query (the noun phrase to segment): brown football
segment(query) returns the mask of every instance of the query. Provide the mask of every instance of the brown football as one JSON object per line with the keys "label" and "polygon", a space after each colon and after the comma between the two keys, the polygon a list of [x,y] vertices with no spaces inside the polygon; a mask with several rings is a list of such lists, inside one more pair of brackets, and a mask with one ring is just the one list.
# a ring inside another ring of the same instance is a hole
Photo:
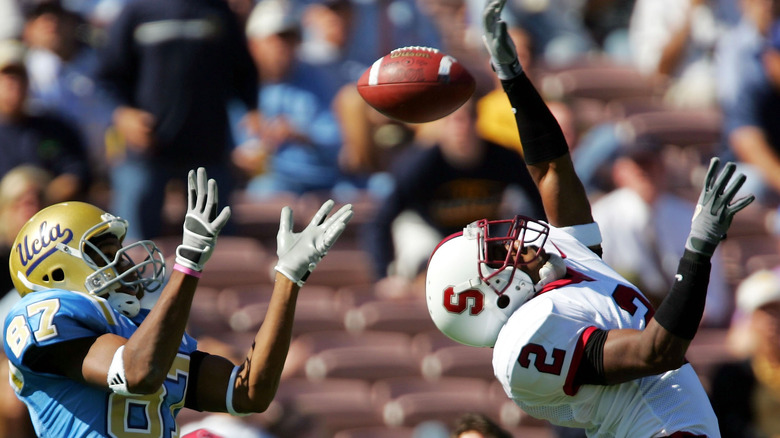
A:
{"label": "brown football", "polygon": [[473,77],[464,66],[455,59],[434,48],[413,46],[396,49],[378,60],[362,74],[357,84],[358,92],[368,104],[386,116],[407,123],[423,123],[439,119],[455,111],[472,96],[475,89],[475,82]]}

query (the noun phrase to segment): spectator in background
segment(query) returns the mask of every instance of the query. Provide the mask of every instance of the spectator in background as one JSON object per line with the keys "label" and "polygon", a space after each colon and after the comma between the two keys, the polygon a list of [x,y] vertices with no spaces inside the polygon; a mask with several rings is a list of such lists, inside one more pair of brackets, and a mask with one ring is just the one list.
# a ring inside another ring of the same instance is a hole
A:
{"label": "spectator in background", "polygon": [[737,289],[736,303],[741,317],[731,329],[732,343],[743,352],[736,360],[723,363],[715,370],[711,382],[710,398],[718,419],[722,438],[759,438],[780,436],[780,419],[777,414],[780,410],[780,388],[778,384],[780,373],[780,302],[780,272],[775,269],[757,271],[742,281]]}
{"label": "spectator in background", "polygon": [[[585,60],[592,55],[605,55],[604,59],[619,63],[625,62],[629,56],[627,32],[628,25],[635,0],[591,0],[583,1],[561,0],[531,1],[524,0],[508,2],[503,16],[508,25],[526,29],[537,43],[535,53],[541,64],[556,68]],[[481,18],[482,0],[468,0],[472,39],[481,44],[481,32],[478,28]]]}
{"label": "spectator in background", "polygon": [[[347,0],[332,0],[324,2],[349,5],[349,14],[340,13],[341,19],[328,19],[329,12],[321,13],[322,6],[312,9],[311,16],[321,35],[348,35],[363,32],[367,24],[374,26],[369,30],[372,34],[377,32],[377,24],[363,21],[377,13],[382,19],[380,26],[399,28],[381,38],[385,52],[376,53],[376,58],[366,61],[370,63],[394,49],[408,45],[434,47],[455,58],[468,69],[477,81],[478,94],[483,94],[492,84],[493,76],[479,75],[480,71],[489,68],[482,55],[481,43],[476,52],[467,39],[466,2],[462,0],[425,0],[414,4],[404,1],[388,2],[381,0],[370,6]],[[344,64],[343,70],[353,71],[350,83],[342,86],[334,100],[334,109],[340,124],[343,137],[343,145],[339,160],[342,171],[347,174],[355,185],[367,188],[375,196],[384,197],[389,189],[388,171],[396,160],[409,148],[416,135],[424,135],[425,125],[407,124],[387,117],[370,107],[359,95],[354,83],[367,68],[367,64],[348,59]],[[317,52],[317,44],[304,42],[303,56]],[[400,41],[392,47],[388,45],[393,41]],[[398,29],[407,29],[409,33],[405,34]],[[424,23],[430,23],[427,29],[423,29]],[[342,44],[347,52],[350,47]],[[407,17],[411,13],[417,14],[412,17]]]}
{"label": "spectator in background", "polygon": [[[251,173],[261,172],[250,180],[247,186],[247,193],[254,198],[262,198],[282,193],[302,194],[317,191],[328,192],[342,179],[337,159],[341,146],[341,136],[339,126],[331,108],[332,92],[322,81],[319,68],[296,59],[296,50],[300,42],[301,32],[293,4],[285,0],[262,0],[255,7],[249,18],[246,31],[252,55],[261,79],[258,99],[262,120],[256,133],[245,131],[239,134],[239,144],[234,153],[234,162]],[[252,161],[246,157],[254,157],[255,166],[246,166]]]}
{"label": "spectator in background", "polygon": [[628,41],[628,28],[636,0],[588,0],[582,7],[582,18],[584,26],[588,30],[596,45],[611,59],[617,63],[625,63],[630,61],[630,49]]}
{"label": "spectator in background", "polygon": [[735,158],[741,165],[739,170],[747,175],[749,183],[742,190],[755,193],[760,203],[771,206],[776,205],[780,191],[780,126],[776,122],[780,116],[780,74],[766,68],[780,46],[780,32],[770,36],[770,30],[777,14],[778,0],[742,0],[742,19],[734,29],[723,37],[718,48],[718,75],[719,97],[724,116],[724,139],[728,148],[723,152],[727,159]]}
{"label": "spectator in background", "polygon": [[459,417],[455,423],[451,438],[511,438],[512,436],[509,432],[503,429],[495,422],[485,415],[477,413],[468,413]]}
{"label": "spectator in background", "polygon": [[725,29],[737,22],[735,10],[729,10],[714,0],[636,0],[629,27],[629,40],[635,66],[645,75],[667,88],[664,99],[672,106],[692,108],[713,108],[717,106],[715,75],[714,54],[718,39]]}
{"label": "spectator in background", "polygon": [[[49,173],[42,169],[31,165],[20,165],[7,172],[0,180],[0,258],[3,262],[0,266],[0,297],[12,289],[13,285],[10,277],[7,260],[14,240],[18,232],[29,218],[46,205],[45,194],[46,189],[51,180]],[[19,297],[14,291],[13,296]]]}
{"label": "spectator in background", "polygon": [[20,37],[24,21],[20,5],[18,0],[0,0],[0,17],[4,17],[0,22],[0,40],[18,38]]}
{"label": "spectator in background", "polygon": [[234,186],[230,155],[233,145],[227,111],[228,103],[235,98],[248,109],[248,125],[257,126],[257,72],[248,50],[243,30],[237,17],[225,0],[138,0],[127,3],[108,30],[108,38],[99,56],[98,81],[112,101],[114,127],[123,141],[124,149],[114,160],[110,174],[113,189],[112,212],[134,224],[126,236],[130,241],[160,235],[166,185],[172,180],[185,180],[189,168],[205,166],[209,175],[219,182],[219,199],[228,200]]}
{"label": "spectator in background", "polygon": [[443,237],[462,229],[464,225],[483,217],[496,218],[501,216],[505,200],[515,196],[516,205],[510,208],[520,208],[536,218],[543,215],[541,201],[520,155],[515,151],[485,141],[477,136],[475,125],[475,106],[472,99],[451,115],[430,124],[430,131],[439,133],[434,145],[413,147],[399,158],[392,170],[394,186],[389,195],[380,201],[376,216],[366,231],[366,247],[373,259],[376,278],[413,282],[420,273],[432,251]]}
{"label": "spectator in background", "polygon": [[[8,172],[0,181],[0,261],[0,320],[4,320],[9,310],[20,298],[14,287],[10,276],[8,260],[11,253],[11,248],[17,234],[22,227],[37,211],[46,206],[44,192],[51,179],[47,171],[29,165],[21,165]],[[17,397],[9,385],[0,385],[0,438],[31,438],[35,435],[26,406]],[[8,375],[7,362],[4,351],[0,351],[0,374]]]}
{"label": "spectator in background", "polygon": [[[689,233],[695,204],[671,192],[667,184],[668,178],[664,162],[663,145],[653,138],[641,138],[630,144],[622,144],[612,165],[612,178],[615,188],[592,203],[592,213],[595,221],[599,223],[602,235],[603,260],[642,291],[656,308],[668,293],[677,268],[677,263],[682,255],[685,241]],[[725,327],[729,322],[732,309],[719,251],[713,257],[707,298],[702,325]]]}
{"label": "spectator in background", "polygon": [[[585,24],[583,16],[583,2],[574,2],[567,0],[551,0],[543,2],[534,2],[524,1],[508,2],[504,15],[507,20],[527,30],[531,35],[536,44],[538,60],[552,67],[563,66],[581,59],[590,53],[600,50]],[[476,11],[482,10],[482,2],[473,2]],[[478,18],[474,23],[481,23]]]}
{"label": "spectator in background", "polygon": [[349,83],[354,83],[370,64],[352,58],[349,52],[349,47],[356,38],[360,40],[354,33],[358,18],[355,4],[350,0],[313,0],[305,3],[302,7],[300,20],[301,24],[301,43],[298,49],[298,55],[304,62],[317,67],[321,80],[334,95],[340,88]]}
{"label": "spectator in background", "polygon": [[333,110],[340,127],[342,138],[342,145],[339,157],[339,166],[342,172],[356,187],[366,188],[374,197],[381,197],[387,194],[389,187],[389,172],[395,162],[408,148],[412,147],[415,135],[415,126],[392,119],[380,113],[368,105],[359,94],[353,83],[342,88],[333,100]]}
{"label": "spectator in background", "polygon": [[354,17],[354,22],[346,50],[346,59],[361,66],[359,74],[376,60],[397,48],[408,46],[425,46],[446,49],[442,44],[440,29],[436,23],[437,17],[429,12],[424,5],[425,1],[409,0],[376,0],[362,1],[348,0],[352,5]]}
{"label": "spectator in background", "polygon": [[39,166],[52,174],[53,180],[46,188],[46,198],[52,202],[58,202],[83,198],[91,182],[91,174],[86,150],[78,129],[67,121],[54,114],[32,112],[28,107],[28,76],[24,61],[25,46],[14,40],[5,40],[0,43],[0,158],[0,178],[15,167],[24,164]]}
{"label": "spectator in background", "polygon": [[47,0],[34,4],[28,8],[24,30],[24,40],[30,48],[26,58],[26,63],[30,81],[31,103],[36,107],[55,112],[70,119],[74,124],[78,125],[87,144],[90,154],[92,167],[105,176],[105,133],[111,121],[110,112],[98,97],[94,78],[97,61],[96,52],[89,42],[88,24],[76,13],[64,8],[59,0]]}

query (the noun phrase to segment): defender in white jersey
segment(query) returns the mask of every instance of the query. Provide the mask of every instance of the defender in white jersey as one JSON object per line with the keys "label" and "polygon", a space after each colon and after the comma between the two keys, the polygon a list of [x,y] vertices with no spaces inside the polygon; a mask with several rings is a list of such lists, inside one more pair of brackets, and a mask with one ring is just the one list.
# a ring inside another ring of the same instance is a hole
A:
{"label": "defender in white jersey", "polygon": [[592,437],[720,437],[718,422],[699,379],[684,355],[696,332],[704,310],[712,253],[725,235],[734,215],[753,201],[753,196],[734,199],[746,177],[735,174],[735,164],[727,163],[719,173],[720,160],[712,159],[673,286],[656,312],[644,295],[601,260],[600,232],[591,215],[589,201],[571,163],[568,147],[558,124],[520,66],[500,14],[506,0],[488,0],[484,12],[484,38],[494,68],[513,107],[528,169],[540,191],[549,223],[522,216],[507,220],[481,220],[466,226],[462,232],[445,238],[430,256],[426,278],[427,305],[433,321],[442,332],[458,342],[477,347],[493,347],[493,369],[509,397],[530,414],[562,426],[582,428]]}
{"label": "defender in white jersey", "polygon": [[[142,241],[121,246],[129,223],[90,204],[79,202],[59,203],[41,210],[26,223],[15,240],[9,262],[14,284],[22,298],[7,315],[4,327],[4,349],[11,365],[10,381],[18,397],[27,405],[37,434],[46,437],[148,437],[171,438],[180,436],[175,417],[183,407],[204,411],[227,412],[235,415],[265,411],[275,395],[291,338],[295,300],[304,281],[340,235],[353,214],[349,204],[327,218],[335,203],[326,201],[303,232],[292,233],[292,211],[283,207],[278,235],[275,286],[266,316],[243,363],[235,365],[226,358],[197,350],[197,342],[184,333],[189,311],[204,264],[211,256],[218,234],[230,216],[229,207],[218,210],[216,181],[208,180],[204,168],[189,173],[189,196],[182,243],[177,249],[173,271],[163,288],[166,262],[153,241]],[[145,297],[163,287],[155,302],[147,305]],[[130,255],[137,250],[144,261],[135,264]]]}

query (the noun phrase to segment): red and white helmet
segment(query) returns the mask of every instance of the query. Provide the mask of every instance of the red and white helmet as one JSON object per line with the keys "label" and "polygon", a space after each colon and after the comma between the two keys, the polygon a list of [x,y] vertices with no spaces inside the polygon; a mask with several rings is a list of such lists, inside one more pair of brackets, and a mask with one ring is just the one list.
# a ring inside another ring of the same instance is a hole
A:
{"label": "red and white helmet", "polygon": [[[535,288],[530,276],[517,267],[524,262],[515,255],[522,252],[524,247],[543,248],[549,233],[549,227],[544,223],[522,216],[517,216],[513,219],[493,221],[481,220],[468,225],[464,230],[442,240],[432,254],[428,264],[426,280],[426,296],[429,313],[437,328],[453,340],[466,345],[482,347],[493,347],[500,330],[517,308],[534,296]],[[509,249],[514,247],[516,241],[518,245],[514,251]]]}

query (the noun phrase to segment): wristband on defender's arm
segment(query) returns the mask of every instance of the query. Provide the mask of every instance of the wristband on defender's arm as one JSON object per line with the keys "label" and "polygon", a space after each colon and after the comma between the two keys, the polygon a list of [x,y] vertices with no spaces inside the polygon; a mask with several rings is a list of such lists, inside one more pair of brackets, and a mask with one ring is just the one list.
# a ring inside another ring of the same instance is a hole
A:
{"label": "wristband on defender's arm", "polygon": [[668,295],[664,299],[654,317],[659,324],[672,334],[681,338],[689,340],[693,339],[697,331],[703,315],[706,300],[706,296],[711,268],[710,257],[690,251],[686,249],[678,267],[677,275]]}
{"label": "wristband on defender's arm", "polygon": [[569,149],[560,126],[526,74],[523,72],[514,78],[501,81],[503,87],[513,108],[524,155],[525,162],[530,165],[555,159],[568,153]]}

